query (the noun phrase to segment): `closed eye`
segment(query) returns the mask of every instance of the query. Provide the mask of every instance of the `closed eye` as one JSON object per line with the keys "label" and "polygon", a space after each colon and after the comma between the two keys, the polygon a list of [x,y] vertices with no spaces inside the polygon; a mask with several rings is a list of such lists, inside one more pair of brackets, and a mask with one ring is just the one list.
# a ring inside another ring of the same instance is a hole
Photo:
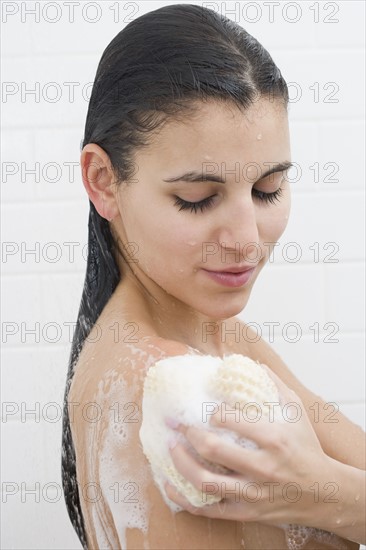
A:
{"label": "closed eye", "polygon": [[275,202],[279,200],[279,198],[282,194],[282,189],[280,186],[280,188],[275,191],[276,192],[267,193],[254,189],[252,189],[252,191],[253,195],[261,201],[265,203],[270,203],[274,204]]}
{"label": "closed eye", "polygon": [[206,208],[209,208],[212,204],[214,195],[211,196],[198,202],[190,202],[180,198],[176,196],[176,202],[173,204],[176,206],[180,206],[179,211],[191,209],[191,212],[193,212],[197,213],[197,209],[200,209],[202,213]]}
{"label": "closed eye", "polygon": [[[183,199],[177,196],[175,196],[176,201],[175,201],[174,205],[179,207],[179,211],[184,210],[189,210],[195,213],[199,210],[202,212],[206,209],[211,207],[213,203],[213,198],[217,195],[213,195],[197,202],[190,202]],[[257,190],[253,188],[252,193],[255,198],[261,202],[265,204],[273,204],[278,201],[283,192],[281,187],[274,192],[267,193]]]}

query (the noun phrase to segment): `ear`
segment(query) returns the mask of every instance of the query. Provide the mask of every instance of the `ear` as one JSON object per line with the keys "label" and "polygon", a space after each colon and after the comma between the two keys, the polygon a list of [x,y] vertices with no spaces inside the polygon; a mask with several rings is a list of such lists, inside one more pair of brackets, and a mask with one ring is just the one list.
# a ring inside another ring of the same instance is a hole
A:
{"label": "ear", "polygon": [[110,221],[118,215],[119,211],[115,196],[115,192],[116,186],[115,181],[115,177],[108,154],[99,146],[93,143],[89,143],[83,148],[80,159],[83,184],[91,201],[100,215]]}

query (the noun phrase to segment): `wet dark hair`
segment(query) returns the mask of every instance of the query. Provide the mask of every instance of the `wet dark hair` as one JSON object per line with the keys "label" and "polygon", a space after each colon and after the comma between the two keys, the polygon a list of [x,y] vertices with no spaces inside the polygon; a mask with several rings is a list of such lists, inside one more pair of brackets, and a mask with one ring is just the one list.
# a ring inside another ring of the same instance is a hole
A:
{"label": "wet dark hair", "polygon": [[[165,122],[193,115],[199,111],[199,102],[211,100],[233,104],[244,111],[261,97],[279,101],[287,110],[288,100],[288,89],[285,81],[270,55],[257,40],[236,23],[212,10],[191,4],[167,5],[141,16],[127,25],[107,46],[98,65],[88,110],[82,147],[89,143],[96,143],[108,153],[117,183],[130,183],[134,173],[133,153],[137,148],[147,146],[155,130],[159,130]],[[71,521],[84,548],[87,548],[84,520],[82,514],[76,476],[76,458],[71,433],[67,402],[75,365],[85,340],[121,279],[121,275],[116,260],[116,254],[121,252],[114,241],[108,221],[99,215],[91,200],[88,225],[88,253],[85,281],[70,355],[64,399],[62,449],[62,481],[66,504]]]}

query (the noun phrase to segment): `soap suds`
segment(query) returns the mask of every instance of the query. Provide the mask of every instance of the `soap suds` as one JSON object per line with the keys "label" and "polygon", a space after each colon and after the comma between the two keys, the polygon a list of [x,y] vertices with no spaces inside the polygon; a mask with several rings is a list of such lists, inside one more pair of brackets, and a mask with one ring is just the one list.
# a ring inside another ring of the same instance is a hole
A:
{"label": "soap suds", "polygon": [[334,534],[320,529],[300,525],[288,524],[281,525],[285,532],[287,545],[289,550],[300,550],[311,540],[328,545],[333,549],[340,550],[347,550],[348,546],[341,538]]}
{"label": "soap suds", "polygon": [[[103,411],[103,416],[96,426],[91,426],[86,430],[88,438],[86,444],[87,449],[98,448],[98,453],[86,453],[86,480],[96,485],[100,498],[84,499],[83,506],[86,510],[85,515],[89,515],[92,519],[97,547],[103,549],[126,548],[126,529],[139,529],[146,538],[148,531],[149,504],[146,489],[150,474],[147,468],[143,469],[138,467],[131,457],[131,441],[132,431],[139,419],[140,412],[135,402],[135,394],[116,371],[110,370],[101,381],[93,401],[99,404]],[[134,360],[130,359],[129,364],[131,370],[129,374],[136,378]],[[152,364],[157,358],[152,357],[144,358],[144,362]],[[138,355],[139,349],[130,350]],[[147,539],[144,546],[148,549]]]}
{"label": "soap suds", "polygon": [[[167,480],[178,488],[194,506],[202,506],[221,501],[219,493],[207,495],[196,489],[175,469],[169,450],[169,441],[180,441],[210,471],[218,473],[228,473],[225,468],[211,463],[200,457],[188,443],[182,434],[175,432],[165,424],[165,418],[172,417],[184,424],[200,427],[219,434],[224,439],[230,442],[237,442],[246,448],[257,448],[256,444],[231,431],[208,426],[208,422],[212,413],[218,411],[223,404],[230,406],[220,411],[226,413],[230,409],[236,409],[239,419],[248,404],[261,414],[269,414],[269,409],[265,402],[280,402],[278,391],[263,367],[249,358],[234,353],[223,358],[204,355],[199,357],[186,355],[163,359],[150,368],[145,379],[142,407],[143,421],[139,433],[144,452],[150,463],[154,479],[167,505],[175,512],[182,510],[165,495],[164,485]],[[246,411],[249,418],[252,416]]]}

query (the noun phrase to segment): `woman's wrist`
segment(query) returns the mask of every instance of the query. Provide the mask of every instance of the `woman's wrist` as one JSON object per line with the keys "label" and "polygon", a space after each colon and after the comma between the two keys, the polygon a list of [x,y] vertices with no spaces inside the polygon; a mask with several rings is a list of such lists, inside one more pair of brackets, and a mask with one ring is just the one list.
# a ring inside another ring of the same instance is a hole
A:
{"label": "woman's wrist", "polygon": [[327,479],[322,479],[320,484],[323,491],[319,504],[312,510],[317,510],[311,520],[311,526],[326,530],[336,534],[342,537],[362,544],[366,543],[365,511],[366,499],[366,472],[362,470],[349,465],[344,464],[328,456]]}

